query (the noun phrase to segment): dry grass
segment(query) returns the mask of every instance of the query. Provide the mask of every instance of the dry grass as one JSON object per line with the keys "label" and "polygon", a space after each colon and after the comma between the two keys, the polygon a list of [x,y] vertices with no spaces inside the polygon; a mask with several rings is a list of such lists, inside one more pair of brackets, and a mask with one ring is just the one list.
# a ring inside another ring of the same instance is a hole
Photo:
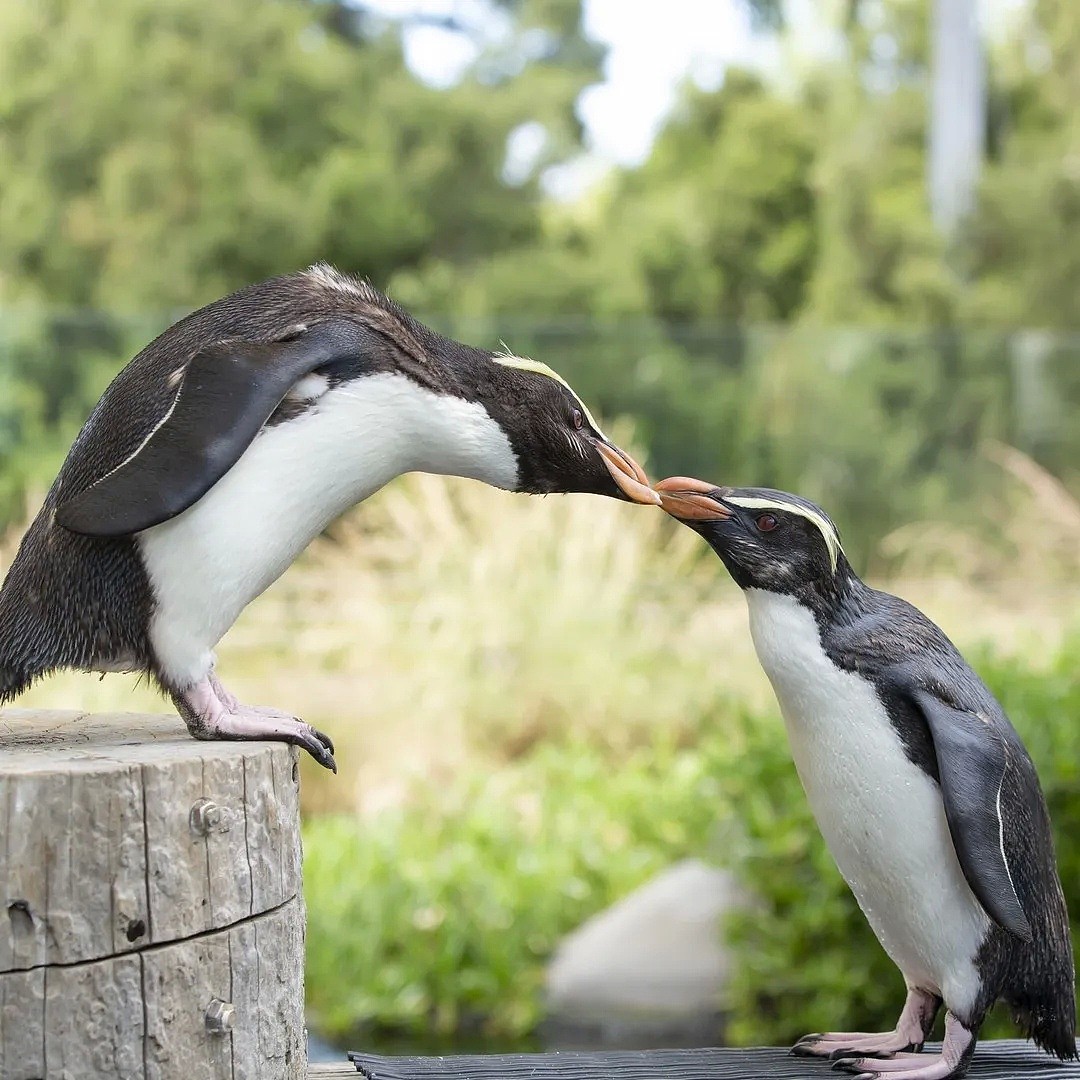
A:
{"label": "dry grass", "polygon": [[[534,499],[500,493],[470,482],[414,475],[396,482],[344,520],[243,616],[219,650],[222,675],[242,698],[296,710],[335,736],[341,773],[334,779],[309,768],[304,791],[308,810],[353,808],[366,813],[399,800],[417,774],[438,781],[468,762],[486,761],[495,767],[543,739],[600,741],[616,760],[627,748],[660,738],[683,739],[723,693],[759,706],[771,697],[753,656],[740,596],[691,531],[675,527],[658,512],[587,496]],[[985,523],[912,525],[886,539],[884,551],[901,572],[889,585],[937,619],[963,648],[992,638],[996,648],[1038,655],[1057,642],[1076,617],[1080,563],[1080,506],[1031,462],[1008,448],[991,447],[1003,470],[1001,501]],[[154,691],[128,677],[66,674],[48,680],[22,699],[26,705],[101,710],[163,708]],[[15,551],[10,541],[0,549],[0,571]]]}

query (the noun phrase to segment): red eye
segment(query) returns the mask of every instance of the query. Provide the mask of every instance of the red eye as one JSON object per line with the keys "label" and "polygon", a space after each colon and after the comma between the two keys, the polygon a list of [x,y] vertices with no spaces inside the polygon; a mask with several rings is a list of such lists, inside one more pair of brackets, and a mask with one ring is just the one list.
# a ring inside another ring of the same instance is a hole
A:
{"label": "red eye", "polygon": [[584,416],[580,409],[574,409],[572,413],[572,425],[575,430],[582,430],[584,423]]}
{"label": "red eye", "polygon": [[766,532],[774,531],[779,524],[776,518],[771,514],[762,514],[756,520],[756,525],[759,531]]}

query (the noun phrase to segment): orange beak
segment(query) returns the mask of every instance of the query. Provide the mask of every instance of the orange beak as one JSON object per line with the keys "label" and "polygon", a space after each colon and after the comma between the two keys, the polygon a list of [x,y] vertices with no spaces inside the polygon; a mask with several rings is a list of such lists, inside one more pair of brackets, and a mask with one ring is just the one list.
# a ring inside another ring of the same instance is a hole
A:
{"label": "orange beak", "polygon": [[636,503],[650,505],[661,505],[661,498],[652,488],[645,472],[631,457],[624,452],[600,439],[594,439],[594,444],[604,461],[615,483],[628,499]]}
{"label": "orange beak", "polygon": [[664,511],[679,519],[689,521],[724,520],[731,517],[731,511],[713,494],[718,490],[717,486],[694,478],[684,477],[670,477],[654,485]]}

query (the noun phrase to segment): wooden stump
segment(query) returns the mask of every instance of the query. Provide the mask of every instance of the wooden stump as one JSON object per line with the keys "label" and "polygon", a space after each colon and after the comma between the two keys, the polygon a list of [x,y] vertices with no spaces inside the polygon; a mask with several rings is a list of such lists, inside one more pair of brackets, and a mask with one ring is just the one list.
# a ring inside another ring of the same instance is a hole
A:
{"label": "wooden stump", "polygon": [[194,742],[178,718],[135,715],[90,716],[76,713],[10,710],[0,713],[0,1055],[2,1080],[77,1078],[81,1080],[274,1080],[304,1077],[307,1062],[303,1007],[304,912],[301,882],[297,752],[282,743]]}

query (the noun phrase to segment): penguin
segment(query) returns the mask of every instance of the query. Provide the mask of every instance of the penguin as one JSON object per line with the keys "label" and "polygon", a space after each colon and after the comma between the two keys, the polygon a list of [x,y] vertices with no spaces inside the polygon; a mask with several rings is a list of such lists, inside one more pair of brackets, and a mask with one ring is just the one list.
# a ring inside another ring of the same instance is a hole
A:
{"label": "penguin", "polygon": [[309,543],[342,513],[406,471],[454,474],[524,493],[587,492],[656,505],[659,501],[640,466],[607,439],[582,401],[555,371],[531,359],[474,348],[438,335],[364,281],[321,264],[246,287],[182,318],[144,348],[112,381],[76,439],[39,513],[26,532],[0,591],[0,706],[57,668],[147,673],[172,700],[195,739],[278,739],[303,747],[323,766],[336,771],[332,741],[286,711],[243,705],[220,683],[213,649],[245,607],[283,573]]}
{"label": "penguin", "polygon": [[[847,561],[836,526],[819,507],[795,495],[769,489],[720,487],[699,480],[674,476],[655,485],[667,512],[697,531],[712,547],[746,597],[754,649],[778,699],[797,771],[827,847],[879,941],[903,975],[908,995],[895,1029],[886,1033],[836,1032],[807,1035],[792,1048],[795,1055],[838,1059],[835,1067],[867,1078],[896,1076],[901,1080],[943,1080],[965,1074],[988,1009],[1001,998],[1036,1045],[1062,1059],[1076,1058],[1074,972],[1068,917],[1057,868],[1048,812],[1032,760],[999,703],[939,627],[908,602],[864,585]],[[941,1055],[919,1056],[943,1003],[947,1012]]]}

